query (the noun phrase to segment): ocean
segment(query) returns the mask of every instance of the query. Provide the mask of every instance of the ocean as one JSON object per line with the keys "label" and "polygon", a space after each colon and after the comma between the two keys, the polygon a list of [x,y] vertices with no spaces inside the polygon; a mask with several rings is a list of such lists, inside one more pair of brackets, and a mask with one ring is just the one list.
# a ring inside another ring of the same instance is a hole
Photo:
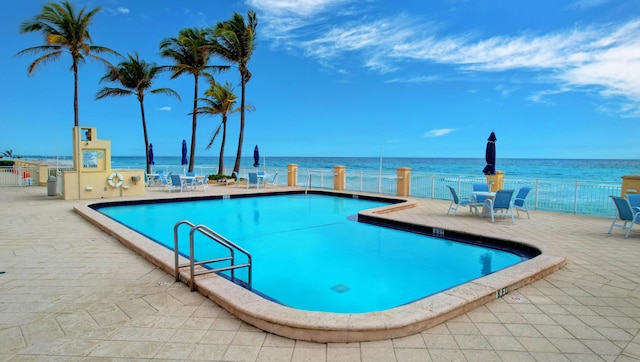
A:
{"label": "ocean", "polygon": [[[289,164],[298,164],[299,174],[306,170],[330,170],[337,165],[347,166],[347,172],[360,171],[381,171],[393,174],[398,167],[410,167],[413,173],[448,174],[459,175],[481,175],[485,164],[484,158],[403,158],[385,157],[381,158],[371,157],[262,157],[260,161],[260,169],[277,170],[284,174]],[[505,172],[505,177],[557,179],[564,180],[583,180],[619,183],[623,175],[640,174],[640,160],[634,159],[615,160],[599,159],[503,159],[497,158],[496,169]],[[180,165],[180,157],[157,156],[154,160],[153,170],[162,170],[184,173],[185,166]],[[127,168],[145,169],[145,158],[136,156],[112,156],[112,169]],[[217,173],[218,157],[196,156],[195,171],[204,174]],[[243,157],[241,164],[241,175],[253,169],[253,157]],[[224,157],[225,174],[230,174],[235,161],[235,157]],[[69,164],[70,157],[59,158],[63,164]],[[45,158],[51,161],[53,157],[37,157],[41,159]]]}
{"label": "ocean", "polygon": [[[449,199],[450,195],[445,185],[455,186],[461,195],[468,195],[474,183],[485,182],[485,177],[482,173],[485,163],[484,158],[435,158],[317,157],[261,157],[259,169],[269,175],[274,175],[277,185],[287,184],[287,165],[298,164],[298,185],[308,185],[313,188],[331,189],[333,185],[333,167],[339,165],[347,167],[345,190],[395,195],[397,186],[396,170],[401,167],[411,168],[411,180],[410,193],[411,197],[442,199]],[[640,160],[570,159],[497,159],[496,169],[505,172],[503,188],[517,190],[529,186],[533,191],[528,203],[531,209],[608,217],[616,214],[609,195],[620,195],[623,176],[640,174]],[[188,167],[180,164],[181,158],[158,156],[151,172],[184,173]],[[113,156],[112,169],[145,169],[145,158],[136,156]],[[193,170],[200,175],[217,174],[218,157],[198,156]],[[253,157],[244,157],[241,162],[240,177],[247,177],[248,172],[254,171]],[[224,174],[230,176],[235,161],[233,157],[225,157]],[[61,168],[72,164],[70,156],[58,160]],[[55,166],[55,157],[29,157],[33,159],[46,160]]]}

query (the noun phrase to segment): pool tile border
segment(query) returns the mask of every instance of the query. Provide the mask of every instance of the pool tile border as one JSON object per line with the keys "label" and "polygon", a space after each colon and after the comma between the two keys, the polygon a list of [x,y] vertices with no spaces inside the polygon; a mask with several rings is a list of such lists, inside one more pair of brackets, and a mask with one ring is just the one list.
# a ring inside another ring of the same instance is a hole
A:
{"label": "pool tile border", "polygon": [[[378,340],[408,336],[430,328],[485,304],[505,293],[510,292],[552,273],[567,265],[564,257],[543,254],[532,259],[423,299],[402,306],[379,312],[356,314],[344,314],[306,311],[290,308],[265,299],[215,274],[200,275],[196,280],[196,287],[198,291],[240,319],[263,330],[289,338],[318,342],[350,342]],[[74,211],[143,257],[170,274],[174,275],[174,253],[150,239],[130,229],[93,209],[87,204],[75,206]],[[362,212],[360,216],[375,218],[379,222],[384,219],[384,213],[393,212],[394,208],[413,207],[411,200],[394,198],[399,203]],[[404,223],[403,227],[414,227],[426,231],[430,226]],[[186,269],[180,272],[181,280],[188,281],[189,276]],[[327,192],[333,194],[352,195],[353,193]],[[188,261],[181,257],[181,263]]]}

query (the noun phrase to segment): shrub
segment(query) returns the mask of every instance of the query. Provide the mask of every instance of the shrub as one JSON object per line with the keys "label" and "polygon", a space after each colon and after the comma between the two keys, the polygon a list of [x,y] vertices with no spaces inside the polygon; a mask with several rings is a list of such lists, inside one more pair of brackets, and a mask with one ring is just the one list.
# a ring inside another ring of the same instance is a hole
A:
{"label": "shrub", "polygon": [[0,166],[9,167],[7,166],[12,166],[14,165],[14,161],[8,160],[0,160]]}
{"label": "shrub", "polygon": [[232,176],[226,175],[221,175],[213,174],[208,176],[208,179],[212,181],[216,181],[222,179],[228,179],[232,178]]}

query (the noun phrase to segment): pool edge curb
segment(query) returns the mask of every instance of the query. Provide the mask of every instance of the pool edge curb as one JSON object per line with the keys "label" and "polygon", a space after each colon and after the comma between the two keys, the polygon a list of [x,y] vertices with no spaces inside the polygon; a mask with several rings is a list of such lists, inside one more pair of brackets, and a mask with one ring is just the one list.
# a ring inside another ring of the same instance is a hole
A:
{"label": "pool edge curb", "polygon": [[[301,311],[269,301],[217,275],[200,276],[196,281],[197,290],[243,321],[269,332],[290,338],[318,342],[351,342],[376,340],[401,337],[411,335],[434,326],[465,313],[554,272],[566,266],[566,258],[543,254],[529,260],[412,303],[380,312],[356,314],[347,314]],[[98,212],[86,203],[74,206],[74,211],[109,235],[113,236],[129,248],[169,274],[174,275],[174,256],[173,252]],[[182,281],[187,281],[190,276],[186,273],[180,273]]]}

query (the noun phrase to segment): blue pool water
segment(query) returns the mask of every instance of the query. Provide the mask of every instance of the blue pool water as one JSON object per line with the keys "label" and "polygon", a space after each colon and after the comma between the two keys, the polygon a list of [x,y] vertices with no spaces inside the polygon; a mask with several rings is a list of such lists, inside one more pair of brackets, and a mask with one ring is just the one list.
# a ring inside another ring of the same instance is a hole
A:
{"label": "blue pool water", "polygon": [[[100,207],[99,211],[173,250],[173,226],[180,220],[188,220],[195,224],[204,224],[251,253],[253,261],[252,290],[287,306],[305,310],[344,313],[360,313],[384,310],[409,303],[521,262],[524,257],[505,251],[357,222],[354,216],[361,210],[387,205],[386,202],[321,195],[288,194],[283,195]],[[196,238],[195,259],[206,260],[222,256],[224,250],[203,237]],[[188,255],[188,237],[189,227],[181,228],[179,251]],[[246,269],[238,269],[235,277],[246,281]]]}

